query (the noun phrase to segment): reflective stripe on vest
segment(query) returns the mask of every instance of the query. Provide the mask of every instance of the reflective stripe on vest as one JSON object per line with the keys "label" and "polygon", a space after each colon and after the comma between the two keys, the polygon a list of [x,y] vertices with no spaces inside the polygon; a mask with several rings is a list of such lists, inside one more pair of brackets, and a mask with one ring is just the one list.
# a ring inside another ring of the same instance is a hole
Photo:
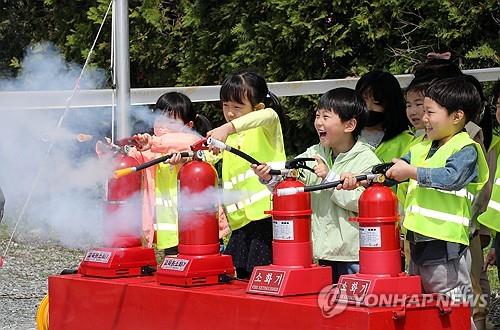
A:
{"label": "reflective stripe on vest", "polygon": [[[496,210],[496,211],[500,212],[500,203],[493,200],[490,200],[488,204],[488,208],[489,207]],[[499,220],[500,222],[500,219],[498,219]]]}
{"label": "reflective stripe on vest", "polygon": [[174,206],[173,204],[174,204],[171,199],[165,199],[158,197],[156,199],[156,206],[161,206],[170,208]]}
{"label": "reflective stripe on vest", "polygon": [[178,228],[178,225],[175,223],[156,223],[153,225],[155,230],[160,231],[173,231],[177,232]]}
{"label": "reflective stripe on vest", "polygon": [[454,191],[446,190],[430,188],[431,189],[438,191],[442,193],[454,195],[458,197],[465,197],[472,202],[474,202],[475,198],[475,195],[469,192],[468,192],[466,188],[460,189],[462,190]]}
{"label": "reflective stripe on vest", "polygon": [[271,193],[267,188],[264,190],[262,190],[257,193],[252,195],[248,198],[244,200],[237,203],[226,205],[226,210],[229,214],[230,213],[234,212],[240,209],[244,209],[246,205],[247,206],[250,205],[262,199],[271,195]]}
{"label": "reflective stripe on vest", "polygon": [[467,217],[459,216],[443,212],[433,210],[424,208],[417,205],[412,205],[407,211],[407,213],[414,213],[419,214],[423,216],[447,222],[451,222],[465,226],[469,226],[470,221]]}

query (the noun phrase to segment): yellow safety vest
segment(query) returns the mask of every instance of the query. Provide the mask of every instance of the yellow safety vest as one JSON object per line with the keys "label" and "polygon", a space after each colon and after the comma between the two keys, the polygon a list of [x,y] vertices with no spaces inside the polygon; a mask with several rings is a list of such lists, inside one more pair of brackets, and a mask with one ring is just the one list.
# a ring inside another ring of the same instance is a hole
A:
{"label": "yellow safety vest", "polygon": [[[408,187],[409,182],[400,182],[402,183],[398,183],[397,188],[396,194],[398,198],[400,205],[404,205],[407,193]],[[417,144],[422,142],[424,140],[425,134],[423,134],[412,138],[414,139],[410,142],[409,149],[413,146]],[[405,156],[407,152],[406,153],[401,156]]]}
{"label": "yellow safety vest", "polygon": [[411,143],[415,137],[409,131],[405,131],[389,140],[380,143],[375,150],[375,153],[382,163],[391,162],[393,158],[399,158],[405,155],[408,151]]}
{"label": "yellow safety vest", "polygon": [[[251,221],[258,220],[268,217],[264,212],[271,209],[271,194],[265,185],[261,184],[247,161],[225,150],[223,154],[222,180],[224,189],[235,191],[234,197],[238,200],[224,206],[231,230],[239,229]],[[250,155],[257,160],[269,164],[272,168],[279,169],[283,169],[286,159],[282,136],[267,136],[263,128],[257,127],[228,136],[226,143],[233,148],[237,148]]]}
{"label": "yellow safety vest", "polygon": [[492,139],[488,152],[492,150],[494,150],[496,157],[500,156],[500,136],[493,134]]}
{"label": "yellow safety vest", "polygon": [[469,245],[469,227],[471,216],[471,207],[474,197],[484,185],[488,178],[488,169],[485,157],[481,147],[471,139],[466,131],[457,134],[437,150],[433,156],[426,159],[432,144],[430,139],[411,147],[411,164],[418,167],[435,168],[444,167],[449,157],[468,145],[474,144],[478,154],[478,177],[476,181],[468,184],[465,188],[457,191],[451,191],[418,186],[417,181],[411,179],[409,184],[407,197],[405,201],[405,217],[403,225],[406,229],[430,237],[446,241]]}
{"label": "yellow safety vest", "polygon": [[157,241],[157,249],[165,249],[179,245],[178,244],[178,225],[177,202],[177,175],[179,170],[179,166],[172,166],[168,164],[160,163],[157,168],[155,182],[156,208],[156,222],[155,226]]}
{"label": "yellow safety vest", "polygon": [[486,211],[480,215],[479,214],[478,220],[480,223],[496,231],[496,232],[500,232],[500,154],[497,159],[497,166],[491,194]]}

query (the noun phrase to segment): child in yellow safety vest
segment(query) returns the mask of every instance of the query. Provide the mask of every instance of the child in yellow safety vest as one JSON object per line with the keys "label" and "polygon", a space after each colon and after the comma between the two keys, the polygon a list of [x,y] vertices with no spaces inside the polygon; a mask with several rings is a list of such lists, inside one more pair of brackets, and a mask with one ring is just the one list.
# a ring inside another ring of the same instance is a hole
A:
{"label": "child in yellow safety vest", "polygon": [[[227,123],[211,131],[206,135],[227,143],[229,146],[240,149],[259,161],[272,164],[273,168],[283,169],[286,158],[284,148],[283,136],[279,114],[275,111],[280,111],[280,104],[275,95],[270,92],[263,77],[251,71],[240,71],[226,77],[221,85],[220,95],[223,113]],[[222,157],[222,178],[224,190],[236,191],[237,200],[230,204],[224,206],[229,224],[232,232],[224,253],[232,255],[238,278],[249,278],[254,266],[271,264],[272,260],[272,225],[271,218],[263,212],[270,209],[270,193],[250,168],[250,163],[235,155],[223,150]],[[218,154],[217,149],[212,150]]]}
{"label": "child in yellow safety vest", "polygon": [[[493,187],[486,211],[478,217],[478,221],[482,224],[490,228],[497,233],[500,232],[500,138],[498,134],[498,130],[496,130],[493,139],[490,150],[494,152],[497,158],[495,175],[493,179]],[[500,244],[500,236],[497,234],[490,250],[486,258],[485,267],[496,263],[498,268],[500,264]],[[500,125],[500,81],[496,81],[493,91],[493,102],[496,108],[495,115],[497,124]],[[499,280],[500,278],[500,271],[499,273]]]}
{"label": "child in yellow safety vest", "polygon": [[[407,196],[405,200],[405,217],[403,225],[406,230],[411,252],[410,273],[420,275],[424,292],[429,293],[439,292],[448,295],[453,299],[470,299],[472,291],[470,275],[469,227],[472,215],[472,200],[488,180],[488,166],[481,146],[472,140],[464,129],[465,124],[477,114],[481,107],[481,98],[475,86],[462,77],[442,79],[430,85],[425,92],[423,121],[425,125],[427,136],[426,140],[413,146],[408,154],[401,159],[393,159],[394,164],[387,173],[388,177],[400,181],[410,179]],[[475,327],[472,321],[470,326]]]}
{"label": "child in yellow safety vest", "polygon": [[[197,114],[190,100],[186,95],[176,92],[170,92],[162,95],[157,101],[153,110],[155,116],[154,125],[154,136],[147,133],[134,135],[140,146],[138,150],[133,149],[129,154],[141,163],[146,162],[166,154],[176,153],[189,150],[190,145],[199,140],[201,136],[192,130],[196,122],[199,131],[208,131],[211,127],[209,121],[202,114]],[[143,178],[144,201],[142,214],[143,220],[143,231],[148,246],[152,246],[155,232],[156,234],[156,247],[160,250],[164,250],[166,254],[176,254],[178,242],[177,205],[177,174],[181,165],[173,165],[166,163],[161,163],[146,169]],[[224,225],[225,216],[221,213],[220,224],[223,234],[228,232]],[[180,155],[176,155],[173,160],[180,163]]]}

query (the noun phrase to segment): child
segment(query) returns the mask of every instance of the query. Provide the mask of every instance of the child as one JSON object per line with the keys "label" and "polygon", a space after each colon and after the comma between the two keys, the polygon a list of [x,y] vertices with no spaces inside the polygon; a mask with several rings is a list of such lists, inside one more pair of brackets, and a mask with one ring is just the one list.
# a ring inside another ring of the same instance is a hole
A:
{"label": "child", "polygon": [[414,129],[414,142],[411,144],[417,143],[422,141],[425,134],[425,128],[422,119],[424,111],[424,95],[425,89],[430,85],[427,83],[420,83],[412,81],[406,90],[406,114],[409,121]]}
{"label": "child", "polygon": [[[314,167],[315,174],[305,170],[300,178],[307,185],[318,184],[327,177],[331,180],[338,179],[338,174],[345,172],[360,173],[370,172],[372,167],[380,162],[370,146],[364,142],[358,141],[358,137],[365,123],[367,112],[365,103],[359,94],[349,88],[335,88],[321,96],[317,110],[314,125],[319,136],[319,144],[311,146],[302,154],[296,157],[313,157],[317,159],[316,164],[309,162],[308,166]],[[325,190],[312,192],[312,236],[314,257],[319,260],[319,264],[332,267],[333,282],[337,283],[340,275],[359,272],[359,235],[357,223],[348,221],[350,217],[356,216],[358,211],[358,200],[364,188],[360,187],[354,191],[336,190]],[[268,165],[253,166],[255,173],[272,188],[279,180],[268,174],[270,169]]]}
{"label": "child", "polygon": [[[134,136],[142,147],[138,150],[134,149],[129,154],[141,163],[157,158],[165,154],[175,153],[188,150],[190,145],[201,138],[191,130],[194,126],[195,122],[201,125],[199,129],[207,131],[211,128],[207,119],[195,111],[190,99],[186,95],[175,92],[162,94],[156,103],[152,113],[156,115],[154,123],[154,135],[140,134]],[[169,164],[161,163],[145,170],[143,177],[144,200],[143,215],[143,229],[148,247],[152,246],[155,229],[156,231],[156,247],[160,250],[165,250],[165,254],[176,254],[178,242],[177,217],[177,176],[180,166],[174,166]],[[156,223],[152,220],[156,217]],[[177,160],[181,159],[177,155]]]}
{"label": "child", "polygon": [[[494,152],[497,160],[496,163],[496,169],[493,183],[493,187],[487,209],[485,212],[478,217],[478,221],[482,224],[492,229],[496,232],[500,232],[500,152],[495,153],[495,148],[500,145],[498,135],[494,135],[490,150]],[[487,256],[485,263],[485,267],[496,262],[497,268],[500,264],[500,253],[496,252],[500,250],[500,237],[497,235]],[[496,107],[496,112],[495,112],[497,124],[500,124],[500,81],[496,81],[493,91],[493,102]],[[499,280],[500,278],[500,271],[499,273]]]}
{"label": "child", "polygon": [[401,159],[393,159],[394,166],[387,172],[387,176],[398,181],[410,179],[408,194],[405,201],[405,217],[403,225],[407,231],[407,238],[410,242],[411,259],[410,264],[410,274],[420,274],[424,292],[429,293],[438,292],[454,297],[471,293],[469,240],[469,225],[472,214],[470,197],[476,194],[486,183],[488,176],[488,169],[482,148],[464,131],[464,125],[479,112],[481,102],[479,94],[475,87],[462,77],[442,79],[430,85],[425,94],[423,119],[427,135],[427,139],[411,148],[409,153]]}
{"label": "child", "polygon": [[[408,149],[412,146],[424,140],[425,138],[425,128],[422,119],[424,111],[424,93],[429,84],[428,82],[424,82],[413,79],[406,90],[406,114],[409,121],[412,125],[414,130],[413,133],[413,140],[409,143]],[[397,185],[397,196],[401,207],[404,204],[407,192],[408,184],[407,182],[402,182]],[[405,210],[401,210],[403,214]]]}
{"label": "child", "polygon": [[368,118],[364,128],[361,132],[360,139],[376,148],[375,153],[382,162],[388,162],[393,158],[400,157],[406,153],[409,145],[413,139],[413,135],[408,130],[409,124],[408,119],[405,114],[405,101],[399,84],[396,78],[390,73],[374,70],[362,76],[356,85],[356,89],[362,96],[366,103],[368,108]]}
{"label": "child", "polygon": [[[279,117],[276,111],[280,109],[279,102],[274,94],[270,93],[264,78],[251,71],[242,71],[230,75],[223,81],[220,92],[223,113],[227,123],[211,131],[207,135],[224,142],[233,147],[240,149],[260,161],[274,164],[276,168],[283,168],[286,158],[284,149],[283,136]],[[226,213],[232,233],[224,253],[232,255],[238,278],[249,278],[254,266],[271,264],[272,260],[272,225],[271,218],[263,212],[270,209],[270,192],[259,182],[258,178],[249,168],[248,162],[229,152],[223,152],[222,177],[224,189],[237,191],[239,195],[239,201],[225,206]]]}

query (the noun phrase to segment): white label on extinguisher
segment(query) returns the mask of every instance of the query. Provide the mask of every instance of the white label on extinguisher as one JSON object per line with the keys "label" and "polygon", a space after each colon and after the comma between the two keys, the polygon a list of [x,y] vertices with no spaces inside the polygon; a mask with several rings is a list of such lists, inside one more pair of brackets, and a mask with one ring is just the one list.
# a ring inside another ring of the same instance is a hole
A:
{"label": "white label on extinguisher", "polygon": [[381,232],[379,227],[359,227],[359,235],[360,247],[381,247]]}
{"label": "white label on extinguisher", "polygon": [[87,251],[87,252],[84,258],[84,261],[91,262],[103,263],[107,263],[110,259],[112,253],[108,251],[89,250],[91,251]]}
{"label": "white label on extinguisher", "polygon": [[172,258],[166,257],[168,258],[165,258],[161,266],[162,269],[167,270],[179,271],[182,272],[188,264],[190,260],[184,259]]}
{"label": "white label on extinguisher", "polygon": [[294,240],[294,233],[293,222],[291,221],[273,220],[273,239],[276,240]]}

